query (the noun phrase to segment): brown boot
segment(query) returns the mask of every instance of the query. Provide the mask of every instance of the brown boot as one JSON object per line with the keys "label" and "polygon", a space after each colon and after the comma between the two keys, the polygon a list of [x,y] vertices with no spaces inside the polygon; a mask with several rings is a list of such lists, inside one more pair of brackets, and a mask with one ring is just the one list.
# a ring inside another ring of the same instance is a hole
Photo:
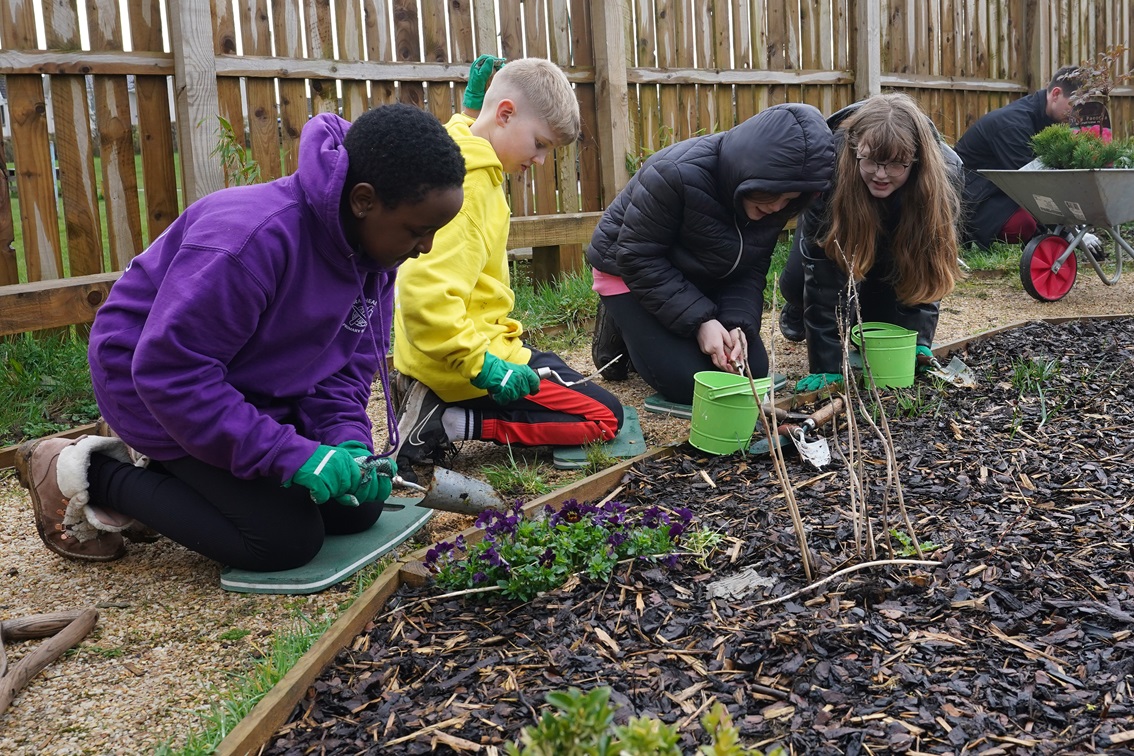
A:
{"label": "brown boot", "polygon": [[[90,523],[85,500],[90,498],[83,479],[80,490],[72,490],[77,485],[78,475],[71,474],[67,486],[71,495],[63,495],[58,469],[61,454],[70,448],[70,457],[74,457],[83,439],[94,438],[85,436],[78,439],[55,438],[26,442],[17,449],[15,464],[20,481],[29,491],[38,532],[49,549],[67,558],[84,561],[110,561],[121,558],[126,552],[122,536],[116,531],[126,527],[133,521],[114,513],[113,522],[102,523],[97,516],[93,518],[106,528]],[[86,460],[89,466],[89,450],[84,449]],[[78,503],[79,493],[84,501]]]}

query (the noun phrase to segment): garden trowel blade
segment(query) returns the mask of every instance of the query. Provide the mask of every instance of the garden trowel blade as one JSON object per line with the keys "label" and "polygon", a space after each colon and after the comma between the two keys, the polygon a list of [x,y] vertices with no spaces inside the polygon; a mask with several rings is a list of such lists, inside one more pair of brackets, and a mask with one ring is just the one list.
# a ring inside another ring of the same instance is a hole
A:
{"label": "garden trowel blade", "polygon": [[807,461],[819,470],[830,462],[831,456],[827,438],[820,436],[812,440],[807,440],[806,430],[801,427],[792,430],[790,437],[801,458]]}
{"label": "garden trowel blade", "polygon": [[975,376],[971,368],[964,363],[959,357],[953,356],[949,363],[943,367],[938,363],[930,370],[930,374],[956,386],[968,388],[974,388],[976,384]]}

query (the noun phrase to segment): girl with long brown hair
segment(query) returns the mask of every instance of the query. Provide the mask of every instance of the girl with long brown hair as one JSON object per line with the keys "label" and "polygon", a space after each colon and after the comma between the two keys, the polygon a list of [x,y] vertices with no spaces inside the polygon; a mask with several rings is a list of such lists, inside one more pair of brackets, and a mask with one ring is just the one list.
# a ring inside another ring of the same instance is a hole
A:
{"label": "girl with long brown hair", "polygon": [[918,332],[918,354],[928,354],[938,322],[939,300],[951,292],[960,274],[957,257],[962,169],[960,158],[943,142],[932,123],[912,99],[902,94],[879,94],[840,111],[827,120],[835,134],[837,156],[833,186],[801,216],[779,286],[787,302],[780,321],[785,337],[807,342],[810,374],[797,383],[797,391],[813,390],[842,379],[840,324],[847,326],[854,313],[846,312],[848,276],[856,283],[861,320],[894,323]]}

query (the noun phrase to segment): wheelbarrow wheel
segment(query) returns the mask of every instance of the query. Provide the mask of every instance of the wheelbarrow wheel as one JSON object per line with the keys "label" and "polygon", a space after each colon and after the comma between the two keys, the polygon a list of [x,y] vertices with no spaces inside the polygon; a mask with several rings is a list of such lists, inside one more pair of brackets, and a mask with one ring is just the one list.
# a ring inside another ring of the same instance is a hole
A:
{"label": "wheelbarrow wheel", "polygon": [[1020,262],[1020,274],[1022,283],[1026,291],[1034,298],[1040,301],[1056,301],[1062,299],[1074,285],[1077,274],[1077,258],[1073,253],[1057,271],[1053,271],[1053,266],[1069,246],[1068,240],[1062,236],[1051,234],[1043,234],[1032,238],[1025,247]]}

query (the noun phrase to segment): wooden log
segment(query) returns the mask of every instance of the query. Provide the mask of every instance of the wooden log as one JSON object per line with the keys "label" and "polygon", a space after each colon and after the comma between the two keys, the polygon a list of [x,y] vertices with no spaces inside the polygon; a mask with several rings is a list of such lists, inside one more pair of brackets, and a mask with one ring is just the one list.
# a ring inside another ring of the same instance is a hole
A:
{"label": "wooden log", "polygon": [[40,644],[0,678],[0,715],[4,712],[27,682],[39,672],[84,638],[97,623],[98,614],[95,608],[85,610],[77,617],[49,639]]}
{"label": "wooden log", "polygon": [[19,641],[40,638],[53,635],[81,616],[85,610],[81,609],[73,609],[49,613],[40,614],[0,621],[0,639],[8,641]]}

